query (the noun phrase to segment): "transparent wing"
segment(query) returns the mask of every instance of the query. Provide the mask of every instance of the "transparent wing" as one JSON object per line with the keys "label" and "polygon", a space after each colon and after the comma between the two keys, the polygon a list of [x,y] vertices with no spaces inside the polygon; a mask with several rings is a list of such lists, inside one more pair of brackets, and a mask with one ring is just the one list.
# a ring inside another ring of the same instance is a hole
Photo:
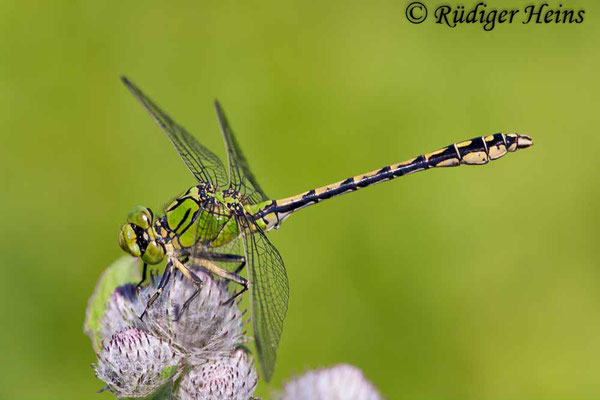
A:
{"label": "transparent wing", "polygon": [[240,193],[246,199],[253,204],[268,200],[268,198],[258,183],[256,179],[250,170],[248,163],[239,146],[232,130],[228,122],[224,112],[219,103],[215,100],[215,107],[221,129],[223,134],[228,156],[229,170],[229,187]]}
{"label": "transparent wing", "polygon": [[245,226],[245,232],[256,231],[242,235],[248,269],[248,276],[250,281],[252,321],[258,357],[264,377],[268,382],[271,378],[275,367],[277,349],[283,327],[284,319],[287,311],[289,294],[289,286],[286,272],[283,261],[278,251],[269,241],[262,230],[251,220],[242,217],[237,220],[240,225]]}
{"label": "transparent wing", "polygon": [[[189,217],[194,219],[194,223],[188,228],[192,231],[187,233],[187,240],[183,244],[189,246],[185,252],[193,258],[197,257],[210,259],[210,252],[215,252],[222,253],[230,251],[227,245],[222,245],[216,248],[210,246],[219,236],[229,220],[235,219],[231,212],[226,211],[214,201],[202,204],[195,215]],[[243,255],[243,252],[236,252],[236,254]],[[190,244],[189,239],[193,237],[193,240]],[[179,238],[181,243],[182,237]],[[230,267],[225,269],[231,269]]]}
{"label": "transparent wing", "polygon": [[125,77],[122,77],[122,81],[163,130],[188,168],[199,182],[206,182],[217,188],[224,186],[228,183],[227,173],[220,159],[213,153],[205,147],[200,144],[196,139],[183,128],[174,121],[165,113],[135,85]]}

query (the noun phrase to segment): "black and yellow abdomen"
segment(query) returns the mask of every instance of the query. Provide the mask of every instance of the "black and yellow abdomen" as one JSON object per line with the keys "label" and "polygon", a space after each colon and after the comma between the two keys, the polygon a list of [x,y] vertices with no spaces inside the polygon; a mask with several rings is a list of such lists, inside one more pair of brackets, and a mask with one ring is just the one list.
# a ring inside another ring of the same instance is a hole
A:
{"label": "black and yellow abdomen", "polygon": [[532,140],[528,135],[496,133],[492,135],[476,138],[452,144],[438,150],[398,163],[387,166],[367,173],[355,176],[290,197],[261,204],[253,214],[257,220],[261,221],[266,229],[278,226],[280,222],[296,211],[306,207],[343,194],[355,191],[368,186],[425,170],[442,167],[450,167],[462,165],[482,165],[502,157],[508,153],[529,147],[533,144]]}

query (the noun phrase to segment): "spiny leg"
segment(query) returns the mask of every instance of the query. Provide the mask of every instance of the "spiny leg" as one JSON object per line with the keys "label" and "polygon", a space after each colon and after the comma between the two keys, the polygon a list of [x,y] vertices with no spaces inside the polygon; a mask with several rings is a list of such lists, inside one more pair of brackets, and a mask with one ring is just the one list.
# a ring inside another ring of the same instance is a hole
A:
{"label": "spiny leg", "polygon": [[199,293],[202,288],[203,283],[201,279],[192,271],[179,261],[175,259],[174,261],[175,265],[183,275],[187,278],[192,280],[196,284],[197,288],[191,296],[186,300],[182,306],[180,311],[175,317],[175,321],[178,321],[194,299]]}
{"label": "spiny leg", "polygon": [[[203,256],[211,258],[210,259],[194,257],[194,264],[199,266],[218,276],[241,285],[242,289],[232,295],[228,300],[223,303],[223,305],[229,304],[244,293],[249,289],[249,282],[238,274],[245,265],[246,261],[244,257],[230,254],[211,253],[207,253]],[[233,273],[221,268],[211,261],[240,262],[240,264]]]}
{"label": "spiny leg", "polygon": [[142,277],[139,283],[137,284],[136,289],[140,287],[146,279],[147,275],[148,264],[144,262],[143,264],[143,268]]}
{"label": "spiny leg", "polygon": [[234,272],[234,274],[238,275],[246,265],[246,261],[244,257],[241,257],[242,259],[240,264],[236,269]]}
{"label": "spiny leg", "polygon": [[230,254],[210,252],[206,252],[197,256],[198,257],[205,257],[213,261],[218,261],[234,263],[239,262],[240,264],[235,270],[233,274],[238,275],[241,270],[245,267],[246,263],[245,257],[235,254]]}
{"label": "spiny leg", "polygon": [[[248,281],[239,275],[239,274],[246,265],[246,261],[245,257],[233,254],[229,254],[211,253],[214,260],[221,256],[223,257],[223,261],[230,262],[238,262],[240,263],[233,273],[238,278],[244,281],[246,284],[241,284],[243,289],[233,294],[233,296],[222,304],[229,304],[248,290],[249,286]],[[239,282],[235,282],[239,284]]]}
{"label": "spiny leg", "polygon": [[143,312],[140,316],[140,320],[142,320],[150,306],[155,302],[162,292],[169,280],[173,269],[173,263],[170,259],[166,266],[163,274],[159,283],[157,290],[154,294],[149,300]]}
{"label": "spiny leg", "polygon": [[222,303],[222,305],[228,305],[230,304],[247,291],[248,291],[249,287],[249,285],[247,281],[246,284],[238,291],[233,294],[229,299]]}
{"label": "spiny leg", "polygon": [[[212,261],[219,261],[233,263],[238,262],[242,264],[241,267],[245,266],[245,257],[236,254],[232,254],[211,252],[204,252],[202,253],[196,254],[194,258],[196,261],[203,258],[208,259]],[[236,272],[242,269],[237,267]]]}
{"label": "spiny leg", "polygon": [[[244,279],[245,281],[245,285],[243,285],[242,289],[234,294],[231,298],[227,300],[224,304],[229,304],[248,290],[249,286],[248,281]],[[241,257],[242,259],[239,266],[238,266],[234,272],[235,275],[240,276],[238,275],[246,265],[246,261],[244,257]]]}

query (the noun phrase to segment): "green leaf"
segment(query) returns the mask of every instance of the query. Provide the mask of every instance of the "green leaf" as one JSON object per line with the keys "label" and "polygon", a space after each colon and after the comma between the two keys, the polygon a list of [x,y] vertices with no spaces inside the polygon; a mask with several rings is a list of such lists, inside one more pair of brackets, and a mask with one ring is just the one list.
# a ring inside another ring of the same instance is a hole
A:
{"label": "green leaf", "polygon": [[91,338],[93,346],[96,352],[100,353],[102,339],[100,336],[102,319],[106,308],[106,304],[115,288],[128,283],[136,283],[140,280],[139,273],[138,259],[129,256],[125,256],[118,259],[109,266],[101,275],[94,291],[88,303],[84,325],[84,332]]}
{"label": "green leaf", "polygon": [[161,374],[161,379],[167,379],[172,377],[177,371],[178,373],[178,366],[169,366],[164,368]]}

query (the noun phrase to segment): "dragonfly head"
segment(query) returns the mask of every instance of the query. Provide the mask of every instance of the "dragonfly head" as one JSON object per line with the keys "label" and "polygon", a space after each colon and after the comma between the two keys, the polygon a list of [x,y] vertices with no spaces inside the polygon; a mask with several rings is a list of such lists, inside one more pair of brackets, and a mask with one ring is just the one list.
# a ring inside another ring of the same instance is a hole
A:
{"label": "dragonfly head", "polygon": [[165,249],[163,245],[156,240],[157,236],[154,228],[152,211],[148,208],[140,206],[136,206],[130,212],[127,219],[127,223],[122,225],[119,236],[119,243],[121,248],[128,253],[135,257],[140,257],[144,262],[151,265],[160,263],[165,256]]}

